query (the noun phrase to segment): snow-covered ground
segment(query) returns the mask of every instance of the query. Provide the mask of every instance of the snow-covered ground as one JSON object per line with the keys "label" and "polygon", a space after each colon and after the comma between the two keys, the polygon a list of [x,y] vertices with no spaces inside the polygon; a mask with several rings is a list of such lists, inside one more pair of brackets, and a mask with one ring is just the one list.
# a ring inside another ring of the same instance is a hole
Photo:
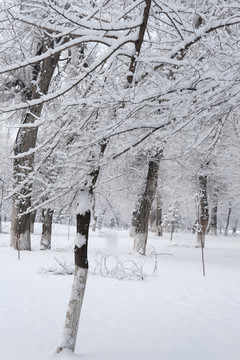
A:
{"label": "snow-covered ground", "polygon": [[[63,266],[70,270],[73,257],[74,229],[59,225],[54,225],[52,251],[39,251],[40,235],[40,225],[37,225],[33,239],[33,252],[21,252],[21,260],[17,259],[17,252],[9,247],[9,224],[4,224],[4,232],[0,237],[0,360],[50,360],[55,359],[116,360],[240,360],[240,237],[207,236],[205,253],[206,269],[206,277],[202,276],[201,250],[195,247],[195,236],[190,234],[174,234],[173,241],[169,240],[169,233],[160,238],[150,233],[148,249],[149,255],[144,259],[137,255],[132,254],[132,241],[127,231],[105,230],[91,234],[89,241],[90,272],[82,312],[75,356],[67,352],[56,355],[55,351],[60,342],[63,325],[72,283],[72,275],[55,275],[64,271]],[[125,278],[120,280],[113,277]]]}

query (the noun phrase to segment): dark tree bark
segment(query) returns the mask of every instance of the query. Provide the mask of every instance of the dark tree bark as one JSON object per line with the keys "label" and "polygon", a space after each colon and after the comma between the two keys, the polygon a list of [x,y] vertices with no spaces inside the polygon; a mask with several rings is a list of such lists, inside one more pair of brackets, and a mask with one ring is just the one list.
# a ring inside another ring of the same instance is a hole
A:
{"label": "dark tree bark", "polygon": [[34,233],[34,227],[36,216],[37,211],[35,210],[31,212],[30,215],[30,233]]}
{"label": "dark tree bark", "polygon": [[228,212],[226,223],[226,225],[224,231],[224,236],[227,236],[228,234],[228,230],[230,219],[231,214],[232,210],[232,207],[229,207]]}
{"label": "dark tree bark", "polygon": [[92,203],[93,201],[92,210],[92,216],[93,220],[92,227],[92,231],[95,232],[96,230],[97,222],[98,218],[96,214],[95,208],[96,202],[95,196],[93,194]]}
{"label": "dark tree bark", "polygon": [[215,190],[212,197],[212,203],[210,219],[209,227],[208,231],[210,235],[214,235],[217,236],[217,221],[218,203],[218,194],[217,190]]}
{"label": "dark tree bark", "polygon": [[205,236],[208,223],[209,215],[208,209],[207,190],[207,176],[205,175],[206,176],[201,175],[200,177],[199,175],[199,194],[198,215],[198,224],[197,241],[197,245],[200,247],[204,248],[205,246]]}
{"label": "dark tree bark", "polygon": [[238,220],[236,220],[232,230],[232,235],[235,236],[237,231]]}
{"label": "dark tree bark", "polygon": [[134,212],[132,224],[133,224],[134,245],[133,249],[139,253],[145,256],[148,231],[149,217],[152,204],[156,193],[157,185],[158,174],[159,164],[159,160],[154,160],[156,161],[151,160],[148,164],[148,171],[146,183],[144,192],[141,199],[138,209]]}
{"label": "dark tree bark", "polygon": [[[77,335],[81,310],[86,286],[88,271],[88,242],[93,194],[100,170],[100,166],[99,166],[91,172],[88,177],[88,183],[86,183],[86,187],[80,190],[79,203],[83,202],[84,206],[80,208],[78,207],[76,218],[77,222],[76,231],[76,236],[74,252],[75,264],[75,270],[72,291],[65,320],[63,339],[62,344],[58,347],[57,352],[61,352],[65,348],[70,349],[71,351],[75,350]],[[107,145],[104,141],[100,146],[100,158],[102,157],[105,151]]]}
{"label": "dark tree bark", "polygon": [[156,232],[157,236],[161,236],[163,235],[162,228],[162,204],[160,195],[157,196],[157,200],[156,217]]}
{"label": "dark tree bark", "polygon": [[79,267],[84,269],[88,269],[88,244],[89,228],[91,215],[90,211],[88,211],[84,214],[77,214],[76,218],[77,222],[77,236],[80,235],[80,237],[84,237],[85,239],[85,243],[80,247],[79,248],[76,244],[74,249],[75,257],[75,265]]}
{"label": "dark tree bark", "polygon": [[[31,198],[32,182],[27,180],[33,169],[34,152],[30,150],[35,148],[38,130],[38,127],[28,127],[29,123],[31,126],[41,115],[43,106],[43,102],[39,105],[31,106],[25,114],[22,123],[27,125],[25,127],[21,127],[18,131],[14,147],[14,152],[13,175],[15,192],[12,203],[13,207],[12,215],[11,234],[11,246],[19,250],[31,250],[30,235],[30,214],[28,211],[31,205]],[[39,99],[42,94],[47,94],[53,74],[59,59],[59,53],[42,61],[42,63],[34,65],[32,74],[33,78],[31,89],[25,92],[25,99],[30,100]],[[48,48],[53,47],[53,42],[51,39],[43,38],[41,47],[37,53],[39,55],[45,52]]]}
{"label": "dark tree bark", "polygon": [[135,52],[132,56],[129,68],[129,73],[130,73],[127,77],[128,83],[131,84],[132,84],[134,75],[136,68],[137,63],[136,61],[136,57],[139,56],[143,42],[145,33],[147,26],[151,4],[152,1],[150,0],[145,0],[145,6],[143,14],[143,20],[141,25],[140,25],[138,37],[136,41],[135,42]]}
{"label": "dark tree bark", "polygon": [[42,229],[41,240],[40,249],[42,250],[51,249],[51,243],[52,227],[53,215],[54,211],[52,209],[48,208],[46,209],[42,209]]}
{"label": "dark tree bark", "polygon": [[[74,249],[75,259],[75,271],[72,292],[69,303],[65,321],[64,332],[64,337],[62,345],[57,349],[58,354],[63,348],[67,348],[74,351],[76,343],[78,329],[81,309],[86,286],[88,270],[88,238],[90,222],[90,210],[88,210],[83,214],[77,214],[76,218],[77,224],[76,244]],[[80,247],[80,243],[82,244]]]}

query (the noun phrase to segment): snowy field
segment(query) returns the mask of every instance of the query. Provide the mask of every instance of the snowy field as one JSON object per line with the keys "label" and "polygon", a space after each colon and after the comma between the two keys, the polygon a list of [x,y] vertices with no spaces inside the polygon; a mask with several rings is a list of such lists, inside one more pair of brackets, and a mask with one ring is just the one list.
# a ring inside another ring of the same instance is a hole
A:
{"label": "snowy field", "polygon": [[64,269],[71,270],[73,257],[74,229],[54,224],[52,251],[39,251],[40,235],[40,225],[37,225],[33,237],[33,252],[21,252],[21,260],[17,259],[17,252],[9,247],[9,225],[4,223],[4,233],[0,235],[0,281],[1,285],[0,302],[0,360],[44,360],[65,359],[102,360],[240,360],[240,236],[232,237],[207,237],[205,254],[206,262],[206,277],[202,276],[201,251],[195,247],[195,236],[190,234],[174,234],[173,241],[169,240],[169,233],[160,238],[150,233],[148,249],[148,256],[144,259],[137,255],[132,254],[132,240],[128,235],[128,231],[103,230],[102,232],[91,233],[89,241],[90,272],[82,312],[75,356],[67,352],[56,355],[55,351],[60,342],[63,325],[72,283],[72,275],[63,275]]}

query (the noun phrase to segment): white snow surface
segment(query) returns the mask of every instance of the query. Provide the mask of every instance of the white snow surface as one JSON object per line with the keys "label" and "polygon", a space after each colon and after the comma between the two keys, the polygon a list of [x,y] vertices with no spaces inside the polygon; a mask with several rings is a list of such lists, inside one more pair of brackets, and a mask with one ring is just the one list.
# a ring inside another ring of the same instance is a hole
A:
{"label": "white snow surface", "polygon": [[77,233],[75,239],[75,245],[79,248],[80,248],[84,245],[86,244],[86,237],[84,235]]}
{"label": "white snow surface", "polygon": [[88,191],[81,191],[79,195],[79,201],[77,207],[77,214],[83,215],[88,211],[91,209],[91,197]]}
{"label": "white snow surface", "polygon": [[[32,251],[22,251],[20,261],[16,251],[9,247],[10,236],[9,231],[11,225],[4,223],[4,233],[0,235],[0,281],[1,285],[0,302],[0,359],[9,360],[49,360],[56,359],[67,360],[75,358],[81,360],[202,360],[239,360],[240,348],[240,324],[239,320],[240,308],[240,235],[233,237],[207,236],[205,253],[206,269],[206,277],[202,276],[201,257],[201,249],[195,247],[195,235],[180,233],[174,234],[171,243],[169,233],[160,238],[150,232],[148,244],[148,255],[144,258],[132,252],[133,240],[126,231],[105,230],[89,234],[89,259],[90,267],[81,316],[75,355],[66,350],[59,354],[55,352],[61,341],[66,311],[71,292],[73,275],[54,275],[38,271],[42,268],[49,269],[56,264],[55,258],[60,259],[62,263],[73,261],[74,254],[75,228],[55,224],[53,229],[52,250],[40,251],[41,226],[37,224],[32,240]],[[114,255],[123,261],[128,260],[142,264],[145,280],[123,280],[95,275],[91,271],[96,256],[99,252]],[[157,274],[152,274],[156,261],[157,252]],[[110,245],[111,238],[114,244]]]}

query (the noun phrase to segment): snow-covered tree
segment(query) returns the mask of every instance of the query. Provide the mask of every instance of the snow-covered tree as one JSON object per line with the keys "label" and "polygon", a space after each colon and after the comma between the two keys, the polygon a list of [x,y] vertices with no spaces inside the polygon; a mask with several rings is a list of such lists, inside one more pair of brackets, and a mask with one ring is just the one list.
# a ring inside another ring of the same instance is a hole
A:
{"label": "snow-covered tree", "polygon": [[[217,0],[208,0],[200,2],[173,0],[169,2],[145,0],[132,2],[124,0],[118,2],[112,1],[39,1],[3,1],[1,5],[1,23],[7,25],[3,35],[7,40],[2,50],[0,70],[1,89],[12,92],[8,100],[1,103],[0,114],[17,113],[21,119],[14,149],[14,179],[13,246],[20,248],[30,248],[29,238],[29,213],[47,202],[66,201],[65,207],[76,207],[77,232],[75,251],[75,273],[73,289],[65,324],[65,336],[59,351],[66,347],[74,351],[80,311],[87,277],[87,245],[93,194],[96,188],[100,172],[107,164],[120,159],[129,151],[137,156],[145,151],[150,154],[153,149],[161,149],[185,134],[189,135],[188,141],[172,150],[172,158],[186,158],[187,152],[197,159],[197,164],[204,164],[209,161],[212,149],[221,137],[223,129],[233,114],[239,113],[239,7],[234,0],[227,1],[218,6]],[[156,176],[151,177],[150,172],[157,174],[159,163],[150,157],[145,165],[149,170],[140,207],[149,212],[156,188]],[[55,155],[58,171],[53,182],[46,181],[44,185],[40,175],[47,159]],[[139,246],[144,253],[147,229],[146,216],[138,220],[139,229],[144,245]],[[38,128],[40,124],[47,135],[37,143]],[[195,172],[198,178],[206,176],[200,172]],[[22,96],[14,95],[17,87]],[[16,47],[17,51],[13,54],[11,47]],[[200,156],[195,154],[200,147]]]}
{"label": "snow-covered tree", "polygon": [[182,225],[181,216],[179,212],[179,204],[177,200],[174,204],[169,206],[168,211],[163,216],[163,220],[162,224],[163,228],[171,233],[171,237],[170,240],[172,240],[173,234],[175,232],[181,229]]}

